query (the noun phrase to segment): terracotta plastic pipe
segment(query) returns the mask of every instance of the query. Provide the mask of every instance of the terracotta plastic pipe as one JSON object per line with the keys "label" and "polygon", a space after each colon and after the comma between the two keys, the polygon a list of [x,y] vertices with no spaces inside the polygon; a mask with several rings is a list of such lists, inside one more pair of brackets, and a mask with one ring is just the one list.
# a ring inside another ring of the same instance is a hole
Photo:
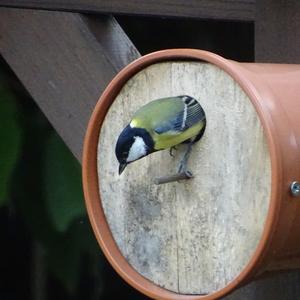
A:
{"label": "terracotta plastic pipe", "polygon": [[[104,92],[96,106],[89,123],[84,145],[83,160],[83,182],[85,199],[89,217],[96,237],[104,253],[114,268],[129,284],[150,297],[157,299],[183,300],[194,299],[216,299],[229,293],[234,289],[266,271],[300,268],[300,198],[295,197],[290,190],[292,182],[296,181],[300,182],[300,65],[241,63],[225,59],[210,52],[190,49],[175,49],[156,52],[145,56],[135,61],[122,70],[112,81]],[[98,188],[97,159],[97,147],[100,128],[109,107],[124,85],[131,77],[142,69],[154,63],[173,60],[199,60],[208,62],[217,66],[234,78],[251,100],[263,125],[269,148],[271,159],[272,181],[270,205],[262,237],[254,254],[247,265],[238,276],[221,290],[205,296],[176,294],[160,287],[149,281],[134,270],[128,263],[119,250],[114,240],[106,220],[101,204]]]}

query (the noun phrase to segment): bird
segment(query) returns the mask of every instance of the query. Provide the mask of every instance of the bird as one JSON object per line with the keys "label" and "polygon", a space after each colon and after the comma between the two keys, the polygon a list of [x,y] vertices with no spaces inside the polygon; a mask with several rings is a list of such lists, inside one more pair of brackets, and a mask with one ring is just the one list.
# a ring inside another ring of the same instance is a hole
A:
{"label": "bird", "polygon": [[149,102],[140,108],[134,113],[132,118],[128,125],[121,132],[117,140],[115,148],[115,154],[119,164],[119,176],[123,172],[127,165],[148,155],[154,152],[164,150],[169,148],[171,152],[177,145],[187,143],[188,147],[186,152],[181,161],[178,172],[186,168],[187,161],[191,151],[193,144],[200,140],[204,133],[206,125],[206,118],[205,113],[202,107],[196,99],[187,95],[176,96],[157,99]]}

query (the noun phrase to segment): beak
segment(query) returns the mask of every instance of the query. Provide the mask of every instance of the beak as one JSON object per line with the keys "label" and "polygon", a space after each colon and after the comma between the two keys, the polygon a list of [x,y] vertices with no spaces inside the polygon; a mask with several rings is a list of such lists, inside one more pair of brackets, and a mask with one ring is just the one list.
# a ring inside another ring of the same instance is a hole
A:
{"label": "beak", "polygon": [[119,165],[119,174],[120,176],[122,172],[123,172],[127,165],[126,163],[123,163]]}

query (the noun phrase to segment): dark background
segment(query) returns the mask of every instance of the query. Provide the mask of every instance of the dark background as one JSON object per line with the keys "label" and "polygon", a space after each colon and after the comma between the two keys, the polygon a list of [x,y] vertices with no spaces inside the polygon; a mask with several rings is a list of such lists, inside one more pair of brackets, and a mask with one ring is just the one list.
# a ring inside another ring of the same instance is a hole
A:
{"label": "dark background", "polygon": [[[0,300],[30,299],[35,300],[58,299],[92,299],[148,299],[125,283],[108,264],[94,238],[85,210],[81,184],[81,170],[79,164],[58,136],[34,102],[2,58],[0,58],[0,213],[1,258],[0,269]],[[254,24],[249,23],[137,17],[123,17],[116,18],[131,39],[141,54],[168,48],[197,48],[211,51],[228,58],[240,61],[254,61]]]}

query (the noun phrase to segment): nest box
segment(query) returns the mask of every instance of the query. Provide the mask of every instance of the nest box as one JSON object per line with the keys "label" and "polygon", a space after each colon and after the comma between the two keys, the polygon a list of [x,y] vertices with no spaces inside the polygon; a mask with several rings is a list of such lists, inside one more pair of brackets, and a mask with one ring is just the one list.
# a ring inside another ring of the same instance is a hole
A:
{"label": "nest box", "polygon": [[[137,60],[121,71],[110,83],[97,104],[89,124],[84,147],[83,166],[83,178],[85,198],[89,216],[96,237],[104,253],[117,272],[130,284],[150,297],[157,299],[216,299],[265,272],[300,267],[300,177],[300,65],[241,63],[225,59],[212,53],[189,49],[176,49],[152,53]],[[172,158],[167,151],[157,152],[129,165],[121,176],[118,175],[118,164],[115,154],[115,146],[118,136],[138,108],[155,99],[179,95],[190,95],[198,100],[206,112],[207,126],[203,138],[193,148],[188,167],[194,173],[194,178],[160,185],[153,184],[153,179],[174,172],[183,152],[181,146]]]}

